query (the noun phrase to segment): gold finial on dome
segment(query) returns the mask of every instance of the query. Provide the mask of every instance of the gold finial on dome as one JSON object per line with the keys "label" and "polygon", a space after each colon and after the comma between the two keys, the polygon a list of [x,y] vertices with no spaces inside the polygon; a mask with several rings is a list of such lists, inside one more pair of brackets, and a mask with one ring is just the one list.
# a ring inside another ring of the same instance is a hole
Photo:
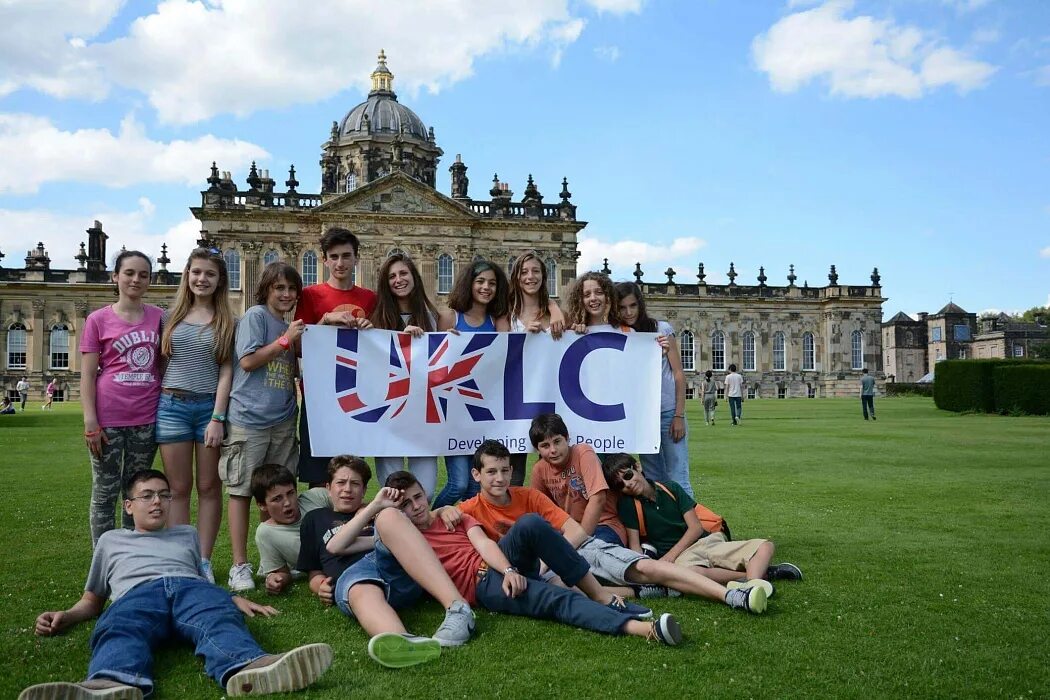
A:
{"label": "gold finial on dome", "polygon": [[373,92],[378,91],[384,91],[388,92],[392,91],[393,74],[389,70],[386,63],[386,59],[385,50],[381,49],[378,55],[378,65],[371,75],[372,86],[371,88]]}

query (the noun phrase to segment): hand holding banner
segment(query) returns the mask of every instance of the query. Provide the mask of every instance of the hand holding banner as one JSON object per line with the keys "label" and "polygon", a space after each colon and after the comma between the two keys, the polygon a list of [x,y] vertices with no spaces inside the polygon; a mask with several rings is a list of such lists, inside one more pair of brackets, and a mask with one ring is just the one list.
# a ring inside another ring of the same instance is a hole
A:
{"label": "hand holding banner", "polygon": [[660,350],[653,334],[604,331],[581,335],[569,332],[556,342],[548,334],[504,333],[430,333],[416,339],[405,333],[376,330],[359,331],[312,325],[302,337],[303,367],[312,454],[320,457],[348,453],[369,456],[422,456],[472,454],[484,439],[497,439],[515,453],[531,451],[528,430],[533,416],[557,411],[570,427],[573,443],[587,441],[599,452],[655,453],[659,447],[660,385]]}

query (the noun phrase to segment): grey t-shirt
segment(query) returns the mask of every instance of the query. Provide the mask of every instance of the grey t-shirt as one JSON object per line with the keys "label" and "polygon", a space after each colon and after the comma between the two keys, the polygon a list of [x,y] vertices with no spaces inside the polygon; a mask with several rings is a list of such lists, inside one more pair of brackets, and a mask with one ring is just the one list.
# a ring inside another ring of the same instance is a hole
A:
{"label": "grey t-shirt", "polygon": [[260,523],[256,531],[255,540],[260,556],[259,574],[265,575],[286,567],[290,570],[294,569],[298,558],[300,546],[300,525],[304,516],[314,509],[331,506],[328,490],[320,486],[298,494],[300,517],[296,522],[289,524],[276,524]]}
{"label": "grey t-shirt", "polygon": [[201,571],[200,543],[196,529],[189,525],[178,525],[152,532],[118,529],[107,531],[99,538],[94,551],[85,589],[100,597],[116,601],[136,585],[167,576],[203,578]]}
{"label": "grey t-shirt", "polygon": [[237,325],[235,349],[236,358],[227,419],[236,426],[260,429],[271,427],[290,419],[296,413],[296,398],[293,380],[293,354],[289,351],[284,351],[264,366],[248,372],[240,367],[239,360],[261,348],[274,342],[287,330],[289,324],[270,313],[266,305],[257,305],[248,309]]}
{"label": "grey t-shirt", "polygon": [[861,396],[874,395],[875,393],[875,378],[871,375],[863,375],[861,379]]}

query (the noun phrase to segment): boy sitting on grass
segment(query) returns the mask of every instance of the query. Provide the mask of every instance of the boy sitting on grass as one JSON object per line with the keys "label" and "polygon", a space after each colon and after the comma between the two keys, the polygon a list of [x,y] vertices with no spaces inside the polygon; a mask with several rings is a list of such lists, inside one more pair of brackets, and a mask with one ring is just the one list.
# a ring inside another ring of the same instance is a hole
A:
{"label": "boy sitting on grass", "polygon": [[662,484],[647,479],[638,463],[630,454],[618,453],[607,456],[604,465],[607,479],[614,491],[622,493],[619,503],[619,514],[627,529],[629,547],[641,553],[643,541],[639,519],[639,509],[646,533],[644,542],[654,547],[659,560],[694,569],[732,589],[754,585],[765,585],[769,596],[774,594],[770,579],[801,580],[803,575],[799,567],[789,563],[770,565],[774,551],[773,542],[761,539],[728,542],[723,533],[705,533],[694,510],[696,503],[676,482]]}
{"label": "boy sitting on grass", "polygon": [[[177,638],[194,644],[196,654],[204,659],[205,671],[231,696],[258,695],[296,690],[309,686],[326,671],[332,661],[332,649],[326,644],[307,644],[279,656],[267,655],[258,645],[244,623],[243,615],[275,616],[278,611],[231,594],[206,580],[201,569],[200,545],[196,529],[188,525],[166,526],[173,496],[164,473],[151,469],[134,472],[126,481],[124,508],[134,521],[134,530],[114,529],[102,534],[95,548],[83,597],[68,610],[44,612],[36,619],[35,634],[49,637],[101,614],[91,636],[91,657],[87,679],[79,683],[46,683],[26,688],[19,700],[111,698],[139,699],[153,691],[152,666],[154,648]],[[103,612],[106,598],[112,598],[111,606]]]}
{"label": "boy sitting on grass", "polygon": [[300,548],[300,523],[306,514],[318,508],[331,506],[328,491],[323,487],[316,487],[300,494],[297,490],[297,480],[289,469],[280,464],[265,464],[254,470],[251,479],[251,492],[259,508],[266,512],[265,518],[256,529],[255,538],[260,557],[259,574],[265,577],[265,589],[272,595],[280,594],[290,586],[294,578],[301,573],[295,567]]}
{"label": "boy sitting on grass", "polygon": [[589,576],[589,567],[568,542],[538,515],[527,515],[518,520],[497,543],[492,541],[478,522],[465,514],[451,530],[430,509],[428,496],[411,472],[397,471],[388,478],[386,484],[400,492],[400,507],[414,526],[420,530],[465,599],[491,611],[556,621],[577,627],[611,635],[627,634],[656,640],[671,646],[681,643],[682,633],[676,619],[666,612],[656,620],[642,621],[615,605],[604,605],[574,591],[546,583],[538,578],[541,559],[570,585],[577,585]]}
{"label": "boy sitting on grass", "polygon": [[[695,595],[754,613],[765,612],[770,585],[757,585],[730,590],[696,570],[645,557],[641,552],[602,540],[598,536],[586,537],[586,527],[578,532],[570,526],[570,530],[563,530],[570,541],[589,564],[597,577],[618,586],[640,586],[644,597],[667,595],[672,591]],[[574,494],[570,499],[570,506],[587,517],[593,510],[593,499],[600,497],[603,510],[614,502],[600,464],[593,450],[584,443],[569,448],[567,428],[558,414],[544,414],[534,418],[530,430],[530,438],[542,458],[533,469],[533,485],[547,486],[538,490],[545,495],[567,491]],[[580,472],[589,473],[587,480],[602,487],[597,493],[586,488]],[[622,531],[623,526],[617,516],[616,523]],[[492,508],[492,501],[486,501],[486,507]],[[510,496],[520,489],[509,489]],[[574,518],[572,509],[568,514]]]}
{"label": "boy sitting on grass", "polygon": [[[374,661],[388,667],[404,667],[435,659],[443,646],[458,646],[467,642],[475,626],[472,612],[419,532],[395,510],[385,517],[382,512],[395,504],[400,496],[392,489],[381,489],[370,504],[362,505],[362,498],[372,474],[369,466],[360,458],[344,455],[331,458],[328,469],[328,491],[332,506],[315,509],[303,518],[297,569],[309,572],[310,589],[327,605],[335,604],[342,613],[358,622],[371,637],[367,650]],[[415,636],[408,633],[395,610],[417,601],[425,588],[446,610],[445,620],[432,637]]]}

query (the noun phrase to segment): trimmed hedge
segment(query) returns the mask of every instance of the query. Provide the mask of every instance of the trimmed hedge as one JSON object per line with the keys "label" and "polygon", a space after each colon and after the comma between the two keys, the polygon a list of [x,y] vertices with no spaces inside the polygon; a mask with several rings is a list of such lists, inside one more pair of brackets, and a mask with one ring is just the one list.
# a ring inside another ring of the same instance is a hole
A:
{"label": "trimmed hedge", "polygon": [[936,366],[936,375],[934,385],[934,398],[936,406],[941,409],[959,412],[966,411],[976,411],[989,413],[997,411],[996,394],[994,375],[997,368],[1016,367],[1035,367],[1048,366],[1048,363],[1023,359],[984,359],[980,360],[950,360],[938,362]]}
{"label": "trimmed hedge", "polygon": [[1033,363],[1020,366],[997,366],[993,372],[993,380],[995,403],[995,409],[1002,413],[1022,413],[1034,415],[1050,415],[1050,363]]}
{"label": "trimmed hedge", "polygon": [[904,396],[917,395],[931,397],[934,395],[934,383],[905,383],[898,382],[894,383],[885,383],[885,392],[887,396]]}

